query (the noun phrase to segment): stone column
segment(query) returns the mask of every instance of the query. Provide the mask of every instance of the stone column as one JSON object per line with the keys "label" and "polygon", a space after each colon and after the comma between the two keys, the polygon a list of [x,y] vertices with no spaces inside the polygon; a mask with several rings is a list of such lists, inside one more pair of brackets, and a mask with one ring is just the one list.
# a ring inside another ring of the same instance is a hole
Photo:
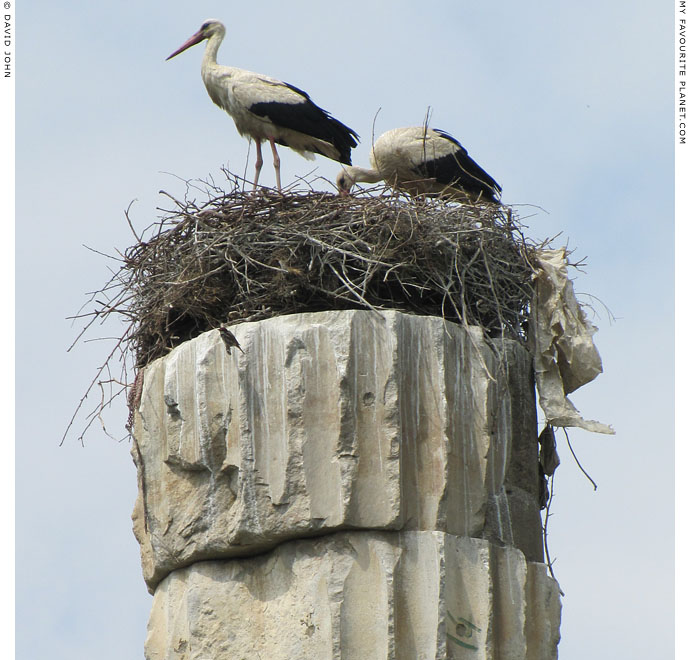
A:
{"label": "stone column", "polygon": [[479,329],[403,313],[348,310],[284,316],[232,328],[242,348],[228,350],[216,330],[183,344],[145,369],[141,402],[135,416],[133,455],[138,470],[139,494],[133,516],[135,533],[141,545],[144,578],[154,597],[145,651],[148,660],[288,660],[556,659],[560,617],[558,586],[546,573],[543,562],[538,493],[535,397],[530,355],[514,342],[486,343]]}

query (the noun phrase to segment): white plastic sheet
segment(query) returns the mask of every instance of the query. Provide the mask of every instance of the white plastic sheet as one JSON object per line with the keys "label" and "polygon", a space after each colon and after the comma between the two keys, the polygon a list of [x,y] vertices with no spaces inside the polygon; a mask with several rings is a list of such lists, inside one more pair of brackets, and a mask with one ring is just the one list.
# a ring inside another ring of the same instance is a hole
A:
{"label": "white plastic sheet", "polygon": [[597,377],[602,371],[602,362],[592,338],[597,329],[588,320],[575,295],[567,270],[568,263],[565,248],[553,250],[540,250],[537,256],[537,271],[535,275],[535,294],[532,304],[531,335],[536,381],[540,405],[549,424],[562,427],[578,427],[594,432],[609,434],[616,433],[611,426],[596,421],[584,419],[566,395]]}

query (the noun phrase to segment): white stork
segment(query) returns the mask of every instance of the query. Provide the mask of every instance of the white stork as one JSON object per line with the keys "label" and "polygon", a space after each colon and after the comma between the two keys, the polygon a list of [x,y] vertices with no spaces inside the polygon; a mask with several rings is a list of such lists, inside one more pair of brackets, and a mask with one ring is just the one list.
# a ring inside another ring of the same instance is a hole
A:
{"label": "white stork", "polygon": [[440,195],[466,201],[486,201],[498,203],[501,191],[500,185],[479,166],[469,155],[466,149],[454,138],[444,131],[423,126],[416,126],[393,129],[382,134],[376,141],[370,154],[371,169],[347,166],[339,173],[336,182],[341,193],[347,194],[356,182],[374,183],[383,180],[393,187],[415,195]]}
{"label": "white stork", "polygon": [[214,103],[226,111],[233,119],[240,134],[255,141],[257,158],[253,185],[256,189],[262,164],[261,143],[267,139],[271,147],[278,191],[281,189],[280,172],[280,159],[277,151],[276,144],[290,147],[308,159],[315,159],[313,154],[317,153],[347,165],[351,164],[351,149],[357,145],[358,135],[327,112],[314,104],[307,93],[291,85],[270,77],[233,67],[219,65],[216,59],[218,50],[226,32],[224,24],[214,18],[204,22],[199,30],[165,60],[170,59],[203,40],[208,40],[202,63],[201,74],[208,93]]}

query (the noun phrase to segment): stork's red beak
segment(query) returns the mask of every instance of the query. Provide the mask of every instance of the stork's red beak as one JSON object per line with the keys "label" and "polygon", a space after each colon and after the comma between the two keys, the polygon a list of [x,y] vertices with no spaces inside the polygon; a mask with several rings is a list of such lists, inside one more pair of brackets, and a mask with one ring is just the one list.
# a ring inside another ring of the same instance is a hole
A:
{"label": "stork's red beak", "polygon": [[166,59],[166,61],[172,58],[194,45],[206,38],[200,30],[187,40],[183,45],[170,55]]}

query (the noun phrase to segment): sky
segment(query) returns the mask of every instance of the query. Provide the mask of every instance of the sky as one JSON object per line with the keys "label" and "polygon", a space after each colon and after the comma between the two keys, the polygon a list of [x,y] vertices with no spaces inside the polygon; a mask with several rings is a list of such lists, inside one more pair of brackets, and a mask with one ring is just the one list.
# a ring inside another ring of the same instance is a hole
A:
{"label": "sky", "polygon": [[[151,599],[144,585],[130,519],[136,493],[136,476],[123,426],[128,412],[122,399],[106,418],[114,439],[95,426],[81,445],[72,433],[61,447],[60,440],[75,407],[110,347],[95,338],[118,335],[118,324],[105,325],[67,353],[81,326],[68,320],[106,282],[114,263],[100,254],[124,250],[133,240],[123,213],[134,199],[129,215],[138,231],[152,223],[167,202],[160,189],[181,198],[185,180],[220,176],[221,165],[241,175],[254,156],[228,116],[210,102],[199,75],[203,46],[197,46],[168,62],[163,61],[211,16],[225,21],[228,31],[218,62],[265,73],[307,90],[314,101],[363,136],[352,162],[366,166],[372,137],[394,127],[421,124],[430,106],[432,125],[452,133],[503,187],[503,201],[517,209],[534,240],[557,236],[553,246],[567,244],[587,266],[574,274],[575,288],[599,329],[596,338],[605,373],[571,397],[584,416],[615,426],[615,437],[572,430],[568,436],[580,462],[598,485],[596,492],[578,468],[561,432],[557,436],[562,463],[556,474],[548,543],[563,596],[561,659],[672,658],[674,606],[674,184],[673,3],[652,1],[559,3],[539,1],[475,3],[464,0],[255,3],[168,0],[101,2],[35,0],[22,4],[16,29],[16,252],[16,446],[16,658],[116,660],[142,656]],[[281,154],[284,185],[298,177],[334,179],[340,166],[321,157],[313,163],[283,149]],[[267,158],[260,183],[273,185],[273,168]]]}

